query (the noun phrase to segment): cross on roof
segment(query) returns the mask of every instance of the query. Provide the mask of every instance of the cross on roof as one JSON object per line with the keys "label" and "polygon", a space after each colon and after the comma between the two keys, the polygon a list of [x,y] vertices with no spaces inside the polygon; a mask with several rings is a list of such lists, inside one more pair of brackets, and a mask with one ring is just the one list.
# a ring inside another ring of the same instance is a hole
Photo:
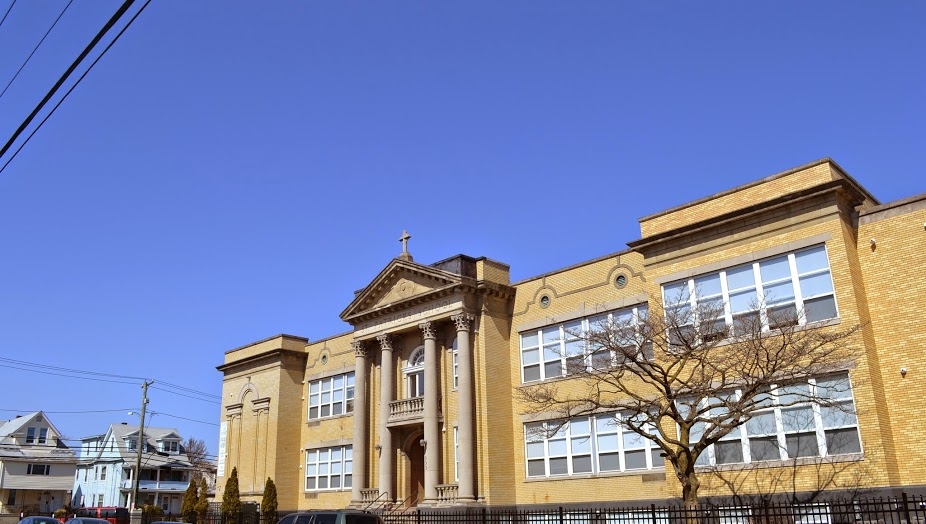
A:
{"label": "cross on roof", "polygon": [[400,243],[401,241],[403,245],[403,253],[408,253],[408,251],[407,247],[408,241],[411,237],[412,236],[408,234],[406,230],[403,230],[402,235],[399,239]]}

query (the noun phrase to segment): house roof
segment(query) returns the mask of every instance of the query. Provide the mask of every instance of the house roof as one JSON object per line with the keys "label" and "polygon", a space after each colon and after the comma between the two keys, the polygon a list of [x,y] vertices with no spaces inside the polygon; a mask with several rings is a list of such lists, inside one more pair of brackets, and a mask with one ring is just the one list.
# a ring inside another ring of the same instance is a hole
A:
{"label": "house roof", "polygon": [[[131,462],[138,459],[138,449],[129,449],[125,442],[127,438],[137,437],[140,426],[121,423],[111,425],[101,440],[104,444],[114,439],[116,445],[112,452],[107,452],[105,445],[91,456],[81,457],[82,463],[101,461],[110,462],[116,461]],[[191,463],[185,452],[177,454],[172,454],[156,451],[149,452],[142,448],[142,460],[145,467],[168,467],[177,468],[192,467]],[[152,449],[157,449],[157,442],[166,439],[183,441],[178,429],[146,426],[144,430],[145,440]],[[81,440],[89,440],[95,437],[89,437]]]}

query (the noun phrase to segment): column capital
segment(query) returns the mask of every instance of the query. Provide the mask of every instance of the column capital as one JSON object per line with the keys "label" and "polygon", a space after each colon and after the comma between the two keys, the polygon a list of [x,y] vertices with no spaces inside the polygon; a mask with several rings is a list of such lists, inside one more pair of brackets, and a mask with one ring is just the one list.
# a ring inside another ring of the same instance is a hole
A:
{"label": "column capital", "polygon": [[360,358],[361,357],[366,357],[370,354],[363,341],[356,340],[351,342],[351,346],[354,351],[356,357]]}
{"label": "column capital", "polygon": [[386,350],[390,351],[393,349],[392,344],[392,340],[389,334],[383,334],[376,337],[380,345],[382,350]]}
{"label": "column capital", "polygon": [[424,321],[426,322],[419,323],[418,326],[422,331],[425,339],[436,339],[436,327],[434,323],[430,321]]}
{"label": "column capital", "polygon": [[451,316],[450,318],[454,323],[457,331],[470,331],[471,325],[475,318],[475,316],[469,313],[461,313]]}

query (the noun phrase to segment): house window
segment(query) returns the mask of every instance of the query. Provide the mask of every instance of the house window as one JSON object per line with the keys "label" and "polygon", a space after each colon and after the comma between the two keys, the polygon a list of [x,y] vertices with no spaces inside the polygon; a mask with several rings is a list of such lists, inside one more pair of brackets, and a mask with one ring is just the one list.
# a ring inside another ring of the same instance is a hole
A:
{"label": "house window", "polygon": [[349,413],[353,411],[354,390],[354,372],[309,382],[309,411],[308,416],[310,420]]}
{"label": "house window", "polygon": [[10,489],[8,493],[7,506],[11,506],[16,504],[17,489]]}
{"label": "house window", "polygon": [[88,469],[84,469],[84,481],[86,482],[88,479]]}
{"label": "house window", "polygon": [[27,464],[27,474],[32,475],[50,475],[50,465],[42,464]]}
{"label": "house window", "polygon": [[[759,408],[748,420],[706,450],[699,459],[699,465],[709,465],[784,460],[802,457],[822,457],[861,452],[861,445],[851,386],[847,373],[807,380],[806,382],[775,386],[757,397]],[[692,438],[699,438],[706,428],[702,425],[692,428]],[[722,408],[713,407],[710,414],[723,415]],[[710,400],[706,398],[700,406],[706,409]],[[739,395],[738,391],[730,394]]]}
{"label": "house window", "polygon": [[622,423],[622,415],[612,413],[572,419],[557,429],[558,422],[533,423],[525,425],[525,440],[528,477],[568,476],[621,471],[662,469],[665,461],[659,456],[660,449],[650,440],[626,428]]}
{"label": "house window", "polygon": [[30,427],[28,428],[27,429],[27,433],[25,443],[28,444],[35,444],[36,428],[34,427]]}
{"label": "house window", "polygon": [[421,346],[415,350],[409,358],[406,367],[402,370],[406,377],[407,391],[407,398],[416,398],[424,396],[424,348]]}
{"label": "house window", "polygon": [[347,446],[330,448],[310,449],[306,451],[306,480],[305,487],[306,491],[339,490],[350,488],[352,476],[352,446]]}
{"label": "house window", "polygon": [[132,438],[128,440],[128,449],[131,450],[137,450],[138,445],[138,441],[137,438]]}
{"label": "house window", "polygon": [[38,436],[37,443],[41,444],[45,444],[47,441],[47,436],[48,428],[39,428],[39,432]]}
{"label": "house window", "polygon": [[100,470],[100,480],[106,480],[107,468],[106,466],[102,466]]}
{"label": "house window", "polygon": [[[636,330],[648,313],[647,305],[641,305],[574,320],[565,323],[547,326],[540,329],[521,332],[520,337],[522,376],[522,383],[560,377],[579,370],[603,369],[620,364],[622,357],[616,349],[618,344],[627,346],[622,352],[631,351],[634,347],[645,353],[648,358],[652,358],[651,345],[641,337],[635,336]],[[618,343],[613,347],[593,347],[584,340],[585,336],[593,331],[609,330],[615,334],[613,342]]]}
{"label": "house window", "polygon": [[103,494],[99,494],[97,497],[97,505],[98,507],[102,507],[104,504],[104,496]]}
{"label": "house window", "polygon": [[177,453],[179,450],[179,443],[176,441],[165,441],[161,443],[162,451],[172,453]]}
{"label": "house window", "polygon": [[663,298],[667,316],[681,328],[672,342],[681,345],[686,332],[698,336],[701,342],[724,338],[730,335],[749,335],[752,329],[758,328],[765,331],[793,324],[803,325],[837,317],[836,300],[825,245],[818,246],[726,269],[721,271],[663,285]]}

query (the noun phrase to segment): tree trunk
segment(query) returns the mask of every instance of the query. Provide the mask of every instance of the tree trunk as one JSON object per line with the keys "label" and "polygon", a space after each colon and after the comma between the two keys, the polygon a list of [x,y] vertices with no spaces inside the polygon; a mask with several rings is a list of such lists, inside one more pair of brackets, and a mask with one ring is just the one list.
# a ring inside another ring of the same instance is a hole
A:
{"label": "tree trunk", "polygon": [[677,476],[682,486],[682,497],[685,508],[686,518],[687,524],[698,524],[700,521],[698,507],[698,492],[700,484],[694,465],[696,459],[688,454],[681,454],[678,458],[677,464],[673,464]]}

